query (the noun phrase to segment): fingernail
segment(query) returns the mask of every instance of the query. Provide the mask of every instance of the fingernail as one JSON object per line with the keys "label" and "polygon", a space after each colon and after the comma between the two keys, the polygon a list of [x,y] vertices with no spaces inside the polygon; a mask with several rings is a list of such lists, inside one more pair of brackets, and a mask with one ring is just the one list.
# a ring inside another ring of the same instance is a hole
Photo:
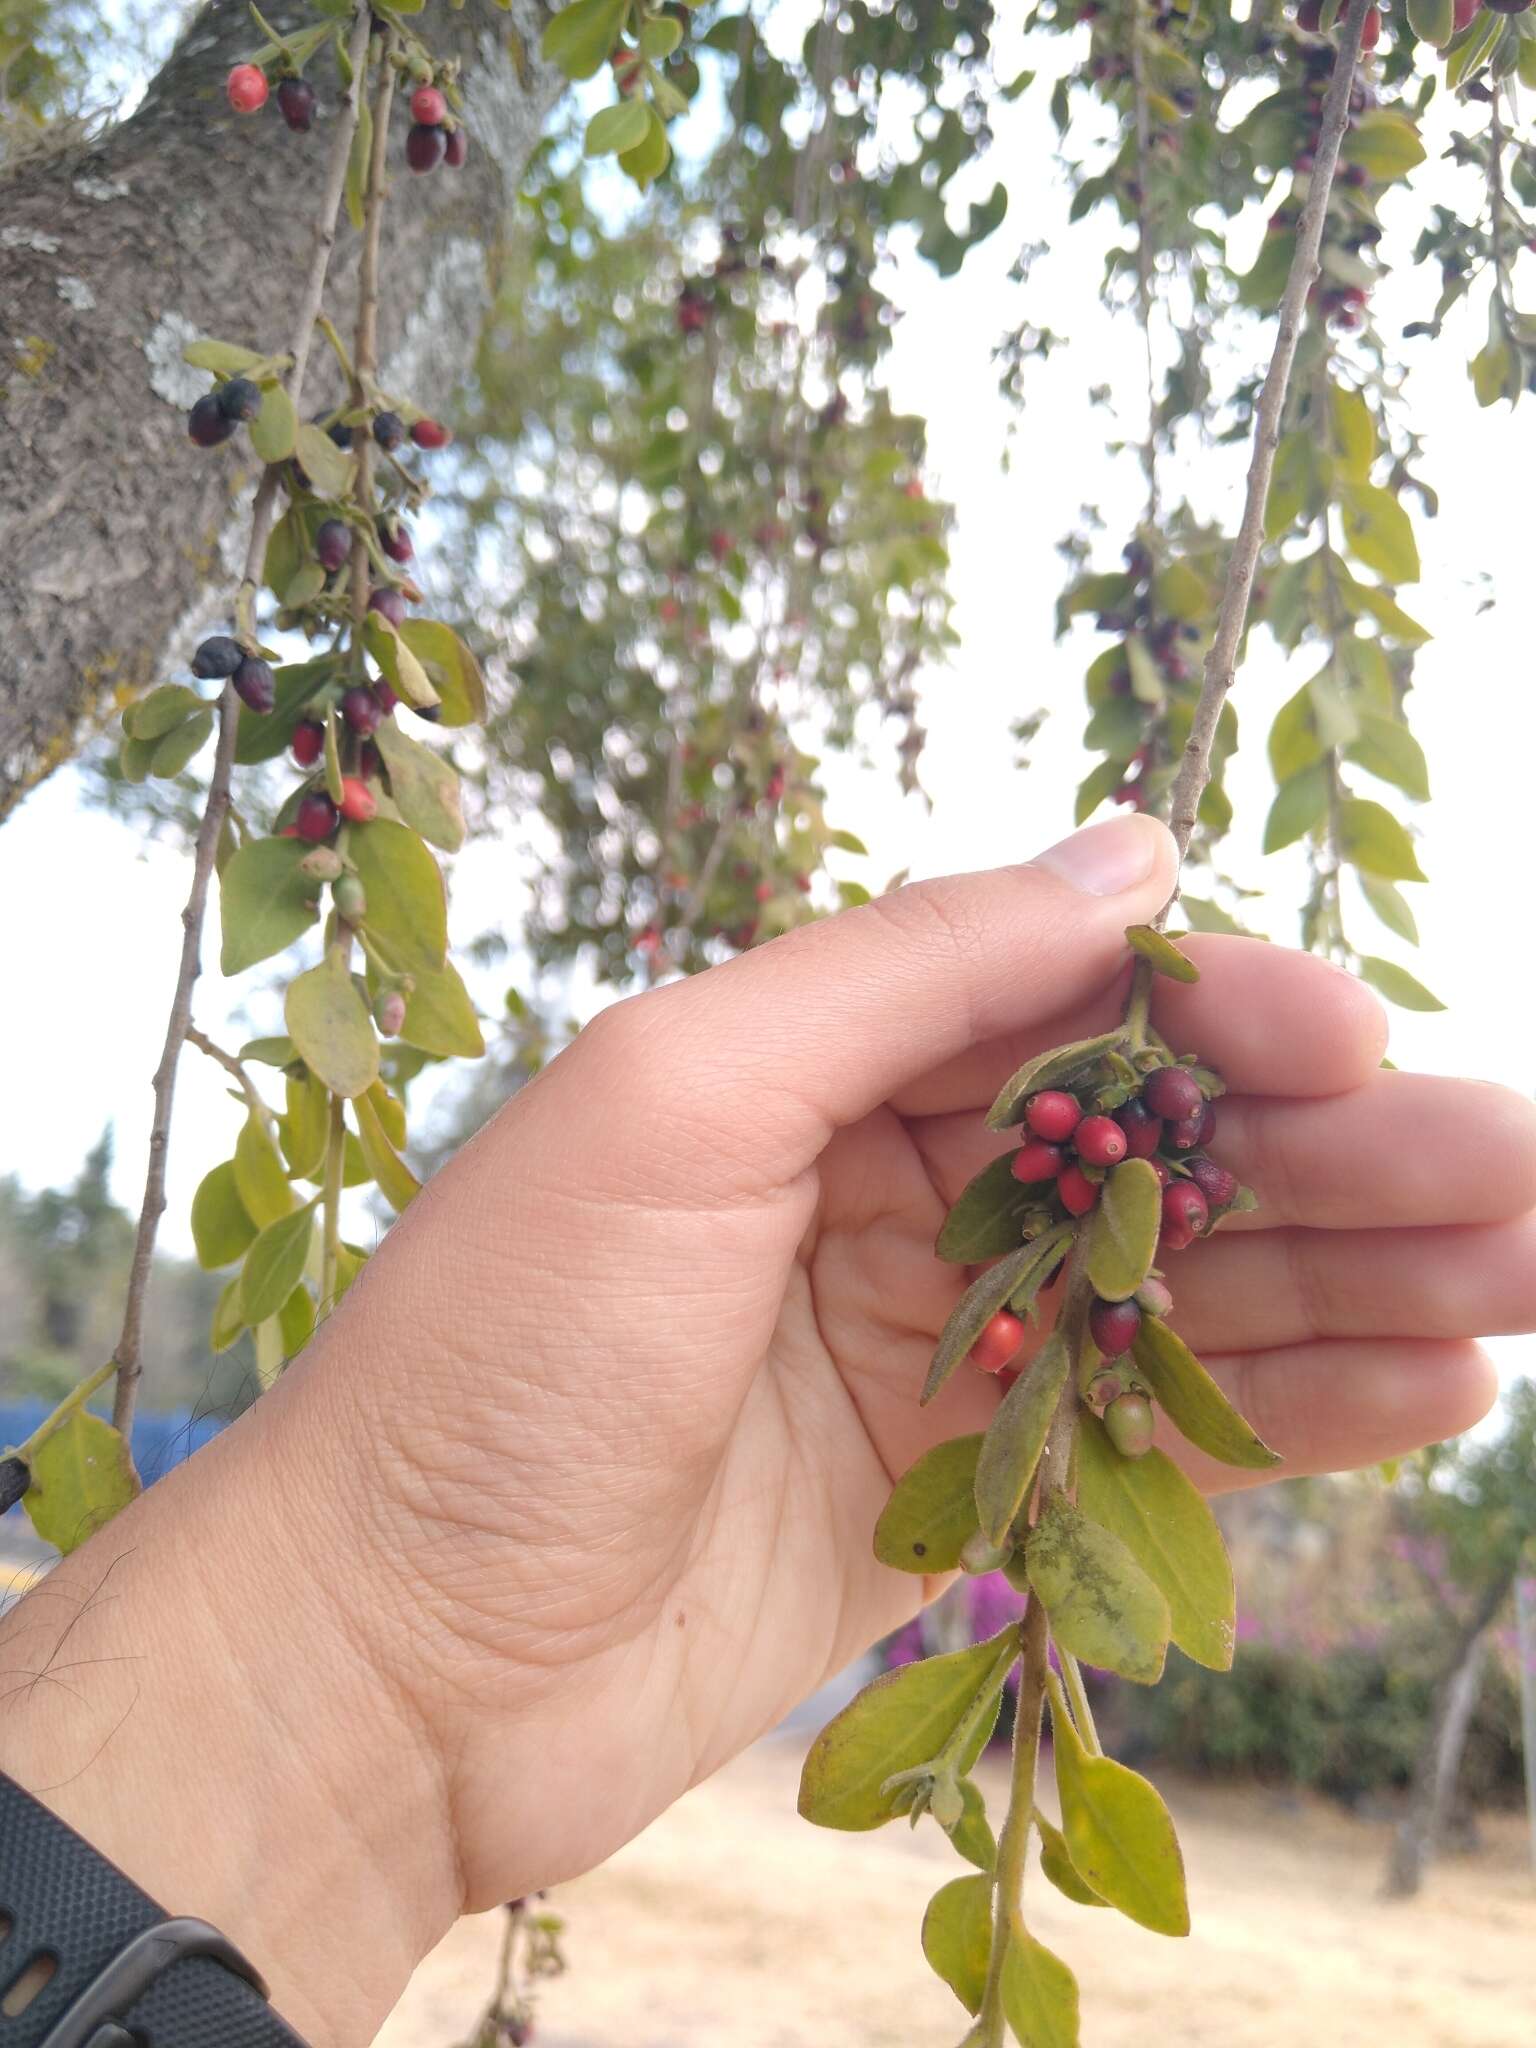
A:
{"label": "fingernail", "polygon": [[1157,861],[1163,829],[1151,818],[1129,815],[1084,828],[1036,857],[1032,865],[1043,867],[1082,892],[1101,897],[1117,895],[1144,881]]}

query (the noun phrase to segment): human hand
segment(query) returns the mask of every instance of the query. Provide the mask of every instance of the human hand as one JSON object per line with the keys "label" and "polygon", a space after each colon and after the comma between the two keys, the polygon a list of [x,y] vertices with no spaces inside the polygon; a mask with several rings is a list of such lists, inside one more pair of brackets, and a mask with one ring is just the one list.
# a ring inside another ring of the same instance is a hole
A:
{"label": "human hand", "polygon": [[[869,1535],[892,1480],[932,1441],[984,1425],[998,1392],[981,1374],[960,1373],[928,1411],[915,1398],[962,1275],[931,1257],[946,1206],[996,1145],[980,1119],[998,1084],[1030,1051],[1113,1023],[1123,999],[1124,926],[1154,915],[1172,886],[1172,843],[1150,820],[1126,819],[1086,832],[1030,867],[920,886],[608,1011],[431,1184],[278,1392],[178,1479],[183,1498],[209,1497],[222,1463],[244,1500],[303,1493],[302,1544],[263,1525],[271,1584],[243,1580],[242,1640],[311,1557],[344,1650],[323,1652],[278,1726],[333,1727],[307,1795],[346,1803],[373,1855],[412,1859],[390,1882],[399,1937],[370,1958],[372,2004],[396,1991],[403,1958],[461,1905],[485,1905],[590,1867],[913,1608],[919,1588],[874,1563]],[[1175,1322],[1295,1473],[1368,1462],[1464,1427],[1487,1407],[1493,1382],[1472,1336],[1536,1321],[1536,1118],[1522,1099],[1491,1088],[1379,1072],[1385,1025],[1371,995],[1323,963],[1253,941],[1203,939],[1198,986],[1158,989],[1159,1028],[1226,1074],[1218,1151],[1263,1203],[1179,1260]],[[367,1820],[378,1791],[337,1757],[364,1730],[397,1800],[393,1824]],[[170,1483],[113,1530],[177,1515]],[[341,2040],[344,2021],[302,1981],[299,1988]]]}

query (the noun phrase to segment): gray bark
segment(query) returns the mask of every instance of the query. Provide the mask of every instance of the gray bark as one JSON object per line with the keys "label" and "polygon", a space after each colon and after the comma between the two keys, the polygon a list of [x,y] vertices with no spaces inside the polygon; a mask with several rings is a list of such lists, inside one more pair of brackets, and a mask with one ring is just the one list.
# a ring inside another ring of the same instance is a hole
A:
{"label": "gray bark", "polygon": [[[0,820],[132,692],[175,671],[202,633],[227,625],[232,580],[223,544],[257,469],[243,433],[217,451],[196,450],[185,436],[185,410],[210,382],[181,363],[182,344],[200,334],[274,350],[291,327],[310,243],[312,204],[336,82],[328,55],[308,67],[323,107],[309,135],[290,134],[273,106],[244,119],[227,110],[222,81],[257,39],[243,0],[212,0],[195,17],[138,111],[95,143],[23,158],[0,176]],[[386,224],[380,351],[388,386],[431,407],[469,365],[487,292],[487,255],[507,220],[517,183],[563,82],[536,54],[546,0],[471,1],[423,16],[423,35],[437,54],[462,59],[470,146],[467,166],[416,178],[403,167],[404,113],[391,150],[398,171]],[[343,219],[328,304],[347,333],[360,239]],[[341,391],[323,344],[313,356],[307,412]],[[278,0],[266,13],[283,32],[314,19],[301,0]]]}

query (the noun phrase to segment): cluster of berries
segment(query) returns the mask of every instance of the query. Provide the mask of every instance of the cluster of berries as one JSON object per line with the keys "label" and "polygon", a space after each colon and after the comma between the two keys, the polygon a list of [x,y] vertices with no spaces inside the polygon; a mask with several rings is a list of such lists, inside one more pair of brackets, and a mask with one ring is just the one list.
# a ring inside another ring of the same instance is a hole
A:
{"label": "cluster of berries", "polygon": [[[312,85],[300,76],[288,75],[279,80],[276,92],[278,108],[287,126],[294,132],[307,132],[312,126],[319,99]],[[231,108],[239,114],[257,113],[270,97],[268,80],[262,68],[246,63],[235,66],[229,74],[226,83],[226,95]]]}
{"label": "cluster of berries", "polygon": [[207,448],[220,445],[232,436],[239,425],[254,420],[261,411],[263,395],[259,386],[250,379],[236,376],[227,379],[195,402],[188,415],[188,434],[196,445]]}
{"label": "cluster of berries", "polygon": [[[1163,1188],[1159,1251],[1178,1252],[1206,1233],[1240,1193],[1237,1177],[1205,1151],[1216,1126],[1216,1111],[1189,1067],[1175,1064],[1154,1068],[1136,1094],[1111,1113],[1087,1113],[1077,1094],[1051,1089],[1033,1095],[1026,1104],[1024,1137],[1010,1165],[1014,1177],[1025,1186],[1051,1192],[1067,1218],[1084,1218],[1097,1206],[1107,1172],[1128,1158],[1146,1159],[1153,1167]],[[1136,1341],[1144,1314],[1165,1315],[1173,1304],[1169,1290],[1154,1275],[1127,1301],[1094,1300],[1088,1331],[1106,1363],[1124,1357]],[[1027,1334],[1022,1320],[1005,1309],[988,1320],[970,1354],[973,1362],[987,1372],[999,1372],[1012,1364]],[[1139,1408],[1134,1431],[1126,1413],[1118,1414],[1115,1436],[1137,1441],[1142,1427]],[[1111,1375],[1098,1390],[1117,1411],[1125,1389]],[[1145,1443],[1150,1442],[1150,1411],[1147,1407]]]}
{"label": "cluster of berries", "polygon": [[435,85],[425,84],[418,87],[411,96],[410,109],[413,124],[406,138],[406,159],[411,170],[418,173],[431,172],[442,162],[451,168],[460,168],[467,158],[467,135],[461,123],[448,123],[449,111],[445,94]]}

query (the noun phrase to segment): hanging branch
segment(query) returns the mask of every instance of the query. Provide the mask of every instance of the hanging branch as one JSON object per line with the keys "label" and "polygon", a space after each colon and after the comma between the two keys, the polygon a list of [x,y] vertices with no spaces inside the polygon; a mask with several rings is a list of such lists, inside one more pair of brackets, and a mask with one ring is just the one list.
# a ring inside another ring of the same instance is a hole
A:
{"label": "hanging branch", "polygon": [[[1283,413],[1310,291],[1317,276],[1323,228],[1349,111],[1364,22],[1373,0],[1350,0],[1326,99],[1295,251],[1280,306],[1278,334],[1258,402],[1243,514],[1228,567],[1216,632],[1205,661],[1203,684],[1171,797],[1169,821],[1182,861],[1194,831],[1199,803],[1210,776],[1210,760],[1220,713],[1233,683],[1257,563],[1264,536],[1264,519]],[[1165,923],[1176,894],[1158,920]]]}
{"label": "hanging branch", "polygon": [[1130,0],[1130,53],[1134,99],[1137,208],[1136,287],[1138,321],[1141,328],[1145,357],[1146,393],[1146,435],[1140,452],[1147,493],[1147,523],[1155,530],[1160,513],[1156,468],[1157,392],[1152,327],[1154,249],[1152,242],[1149,189],[1150,151],[1150,122],[1143,42],[1141,0]]}
{"label": "hanging branch", "polygon": [[[183,937],[176,984],[161,1056],[153,1079],[154,1106],[144,1193],[137,1227],[121,1332],[111,1362],[116,1375],[113,1425],[126,1438],[131,1428],[141,1374],[144,1308],[160,1220],[165,1208],[166,1167],[179,1059],[188,1032],[209,884],[229,805],[239,706],[232,683],[225,683],[218,702],[218,740],[207,798],[195,840],[192,882],[182,917]],[[372,11],[365,3],[356,10],[348,51],[353,75],[337,117],[317,212],[314,247],[289,346],[291,364],[283,383],[297,410],[342,203],[347,165],[361,101]],[[255,498],[244,573],[236,599],[236,626],[249,636],[279,481],[279,467],[270,465],[264,473]]]}

